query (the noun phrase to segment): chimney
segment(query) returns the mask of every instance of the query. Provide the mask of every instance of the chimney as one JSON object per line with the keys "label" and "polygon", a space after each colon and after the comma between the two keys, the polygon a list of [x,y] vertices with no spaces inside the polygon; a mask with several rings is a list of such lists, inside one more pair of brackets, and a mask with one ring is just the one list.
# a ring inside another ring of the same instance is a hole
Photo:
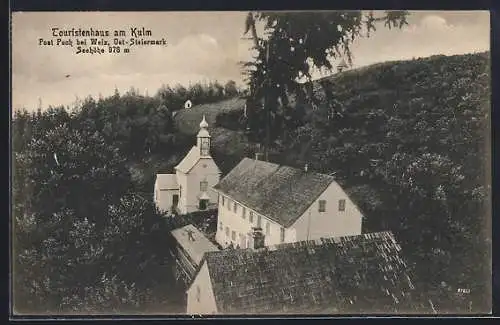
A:
{"label": "chimney", "polygon": [[308,170],[308,166],[307,162],[304,166],[304,172],[307,172]]}
{"label": "chimney", "polygon": [[250,239],[249,244],[249,248],[255,249],[264,248],[265,246],[265,236],[262,231],[262,228],[258,227],[252,227],[252,229],[250,233],[249,234]]}

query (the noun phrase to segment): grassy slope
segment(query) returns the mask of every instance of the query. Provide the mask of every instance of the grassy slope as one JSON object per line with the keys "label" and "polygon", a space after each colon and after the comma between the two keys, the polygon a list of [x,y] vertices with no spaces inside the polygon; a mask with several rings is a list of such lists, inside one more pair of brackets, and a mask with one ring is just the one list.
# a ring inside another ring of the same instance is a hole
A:
{"label": "grassy slope", "polygon": [[[460,79],[467,78],[473,80],[482,69],[487,73],[488,67],[485,63],[489,57],[488,53],[448,56],[436,56],[406,61],[396,61],[380,63],[358,69],[345,71],[323,79],[330,83],[329,87],[343,106],[343,112],[356,120],[367,120],[354,127],[362,129],[351,141],[355,144],[372,142],[376,139],[385,139],[387,130],[384,122],[370,121],[371,117],[383,110],[390,116],[396,115],[400,118],[414,119],[419,114],[418,110],[426,110],[433,114],[439,113],[440,108],[447,99],[443,97],[449,92],[450,87]],[[249,143],[243,132],[230,130],[214,126],[218,113],[234,110],[242,110],[245,104],[244,99],[235,98],[215,103],[200,105],[177,112],[174,118],[177,128],[187,136],[193,137],[193,142],[204,114],[209,124],[213,147],[213,154],[223,173],[227,172],[245,156],[253,156],[253,145]],[[274,159],[290,165],[302,166],[304,162],[300,152],[314,144],[306,141],[298,147],[289,148],[284,154],[275,153]],[[152,156],[138,168],[143,169],[144,177],[151,179],[157,170],[161,170],[178,162],[183,156],[172,157],[170,164]],[[346,168],[352,169],[353,166],[329,165],[328,161],[322,161],[322,152],[315,153],[315,161],[311,162],[314,167],[315,163],[324,172]],[[409,142],[420,136],[413,132],[407,132],[405,136]],[[429,135],[436,139],[444,132],[437,129],[434,134]],[[379,157],[369,157],[376,159],[388,159],[386,151]],[[366,157],[360,155],[360,160],[366,160]],[[346,170],[346,174],[352,174],[351,170]],[[418,105],[422,107],[415,110]]]}
{"label": "grassy slope", "polygon": [[[483,59],[487,58],[489,54],[482,53],[467,55],[445,56],[441,55],[407,61],[395,61],[380,63],[358,69],[345,71],[323,79],[330,81],[330,87],[335,95],[344,106],[344,112],[355,117],[368,117],[379,109],[389,110],[399,106],[399,115],[403,109],[407,109],[410,101],[423,102],[423,109],[440,105],[436,101],[444,99],[436,97],[435,93],[440,93],[439,88],[443,89],[442,94],[457,80],[467,75],[467,68],[460,72],[459,68],[474,64],[484,65]],[[193,108],[179,112],[175,117],[176,124],[182,132],[194,136],[199,129],[198,125],[204,115],[211,126],[215,125],[215,120],[218,113],[225,111],[244,109],[244,99],[231,99],[216,103],[194,106]],[[238,161],[245,155],[251,154],[251,147],[243,133],[212,126],[211,131],[214,152],[232,156]],[[368,142],[375,136],[379,137],[384,130],[382,124],[378,130],[368,130],[362,139],[353,139],[353,141],[364,141]],[[283,159],[289,164],[302,163],[296,159],[297,152],[287,152]],[[448,82],[433,84],[433,79],[441,81],[444,77]],[[431,85],[434,89],[434,93],[430,94],[428,90]],[[407,114],[416,114],[413,110]]]}

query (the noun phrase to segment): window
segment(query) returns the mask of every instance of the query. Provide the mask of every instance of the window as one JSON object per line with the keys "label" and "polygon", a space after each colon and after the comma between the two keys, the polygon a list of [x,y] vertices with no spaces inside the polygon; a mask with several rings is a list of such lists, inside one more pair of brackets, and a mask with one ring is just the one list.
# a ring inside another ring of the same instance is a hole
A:
{"label": "window", "polygon": [[319,204],[318,211],[321,212],[325,212],[326,210],[326,200],[319,200]]}
{"label": "window", "polygon": [[338,210],[341,211],[345,211],[346,200],[345,199],[341,199],[340,201],[339,199],[338,206]]}
{"label": "window", "polygon": [[240,234],[239,236],[240,244],[239,243],[240,247],[240,248],[245,249],[246,247],[246,238],[244,234]]}
{"label": "window", "polygon": [[280,240],[282,244],[285,240],[285,228],[281,227],[280,232]]}
{"label": "window", "polygon": [[208,204],[208,200],[201,199],[200,201],[199,199],[199,210],[206,210]]}
{"label": "window", "polygon": [[208,187],[208,182],[206,181],[201,181],[200,184],[200,191],[202,192],[206,192]]}
{"label": "window", "polygon": [[219,229],[222,230],[223,230],[223,224],[221,221],[219,224]]}
{"label": "window", "polygon": [[257,227],[262,227],[262,225],[261,216],[259,215],[257,215]]}
{"label": "window", "polygon": [[233,230],[231,234],[231,238],[234,242],[236,239],[236,232],[234,231]]}
{"label": "window", "polygon": [[270,235],[270,224],[268,221],[266,224],[266,235]]}
{"label": "window", "polygon": [[197,302],[200,302],[201,292],[200,287],[198,286],[196,286],[196,298]]}
{"label": "window", "polygon": [[246,208],[244,207],[242,207],[242,218],[245,219],[246,217]]}
{"label": "window", "polygon": [[226,226],[225,231],[227,237],[229,237],[230,231],[229,227]]}
{"label": "window", "polygon": [[231,209],[231,203],[229,199],[228,198],[228,203],[227,208],[230,212]]}
{"label": "window", "polygon": [[237,211],[237,204],[235,201],[233,204],[233,209],[236,214]]}
{"label": "window", "polygon": [[222,196],[222,200],[221,203],[222,201],[222,206],[224,206],[225,202],[225,198],[226,197]]}
{"label": "window", "polygon": [[253,223],[253,213],[254,212],[250,211],[249,216],[249,222],[252,223]]}
{"label": "window", "polygon": [[179,188],[179,197],[183,196],[182,195],[182,185],[180,185]]}

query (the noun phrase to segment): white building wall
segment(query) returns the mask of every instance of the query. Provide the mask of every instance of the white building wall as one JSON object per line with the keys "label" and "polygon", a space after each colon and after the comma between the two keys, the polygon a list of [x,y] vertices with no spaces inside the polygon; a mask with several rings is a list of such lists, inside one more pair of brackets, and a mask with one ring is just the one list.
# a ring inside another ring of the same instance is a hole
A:
{"label": "white building wall", "polygon": [[[285,235],[284,242],[287,243],[306,240],[318,239],[322,237],[332,237],[352,235],[357,235],[361,234],[362,224],[362,215],[357,207],[337,183],[333,182],[316,200],[303,214],[294,224],[285,230]],[[231,243],[235,246],[240,243],[240,234],[247,236],[252,227],[257,226],[258,214],[254,211],[245,206],[246,210],[245,219],[242,215],[244,206],[236,201],[237,207],[235,212],[234,205],[235,201],[228,197],[220,195],[219,199],[218,220],[216,238],[217,242],[225,248]],[[261,227],[265,237],[265,245],[267,246],[281,243],[281,226],[273,221],[261,215]],[[326,200],[326,208],[325,212],[319,212],[319,200]],[[338,206],[340,199],[345,199],[345,211],[339,211]],[[253,222],[250,222],[250,211],[254,213]],[[226,227],[229,227],[229,236],[226,232]],[[269,223],[269,232],[267,232],[267,223]],[[234,241],[232,235],[235,230],[235,236]]]}
{"label": "white building wall", "polygon": [[[241,204],[236,201],[236,212],[234,208],[235,201],[227,197],[222,198],[223,194],[219,197],[218,220],[216,238],[217,242],[225,248],[231,243],[235,246],[239,244],[241,248],[246,248],[248,244],[248,233],[251,232],[251,228],[258,226],[258,216],[260,215],[253,210]],[[265,237],[265,245],[267,246],[281,243],[281,226],[278,224],[262,215],[261,216],[261,227]],[[285,235],[284,242],[294,242],[296,237],[295,229],[285,229]],[[245,236],[246,239],[245,246],[241,247],[240,234]],[[250,221],[250,212],[253,212],[253,222]],[[229,236],[226,232],[226,227],[229,227]],[[243,208],[245,207],[245,216],[243,219]],[[234,241],[232,235],[235,230],[235,236]],[[267,224],[269,224],[269,232],[267,232]]]}
{"label": "white building wall", "polygon": [[206,262],[204,263],[193,282],[187,291],[187,314],[194,315],[202,315],[213,314],[217,313],[217,309],[215,299],[208,269]]}
{"label": "white building wall", "polygon": [[166,212],[171,210],[173,202],[173,196],[174,194],[178,194],[178,190],[177,190],[171,189],[173,190],[158,190],[157,194],[156,203],[157,208],[162,212]]}
{"label": "white building wall", "polygon": [[219,181],[220,175],[220,171],[212,158],[201,158],[187,175],[185,184],[186,192],[184,204],[184,213],[194,212],[199,210],[199,198],[202,192],[200,190],[200,181],[206,180],[208,184],[206,193],[210,196],[210,203],[215,204],[217,203],[217,195],[210,190],[212,186],[216,185]]}
{"label": "white building wall", "polygon": [[[346,193],[335,181],[329,186],[306,211],[292,226],[296,231],[296,240],[298,241],[318,239],[322,237],[333,237],[353,235],[357,235],[361,234],[362,224],[362,214],[355,204],[351,201]],[[326,212],[319,212],[319,200],[326,200]],[[345,199],[345,211],[339,211],[338,205],[340,199]]]}
{"label": "white building wall", "polygon": [[187,175],[179,171],[176,171],[178,186],[179,184],[179,198],[178,209],[180,214],[184,214],[187,213],[187,188],[188,190],[187,181]]}

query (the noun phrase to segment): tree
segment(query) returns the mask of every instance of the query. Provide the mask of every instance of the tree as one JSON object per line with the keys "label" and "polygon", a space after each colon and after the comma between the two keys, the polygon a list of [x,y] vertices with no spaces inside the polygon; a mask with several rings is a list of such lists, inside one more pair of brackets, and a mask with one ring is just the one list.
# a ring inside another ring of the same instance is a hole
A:
{"label": "tree", "polygon": [[[251,102],[251,109],[260,111],[259,115],[265,114],[266,138],[265,145],[267,154],[270,141],[270,131],[280,125],[277,116],[291,116],[291,94],[298,103],[305,102],[311,104],[315,107],[319,105],[319,101],[316,97],[311,80],[311,73],[313,69],[332,71],[332,60],[342,56],[347,56],[348,62],[352,61],[350,46],[355,39],[364,36],[369,36],[370,32],[375,31],[375,24],[382,21],[387,28],[400,28],[407,23],[406,17],[409,14],[405,11],[386,11],[383,15],[376,17],[373,11],[367,13],[359,11],[333,11],[329,12],[252,12],[248,13],[245,24],[245,34],[251,32],[254,42],[253,49],[257,51],[257,55],[253,60],[244,64],[247,69],[248,80]],[[256,25],[261,22],[264,27],[264,35],[258,35]]]}
{"label": "tree", "polygon": [[224,85],[225,96],[230,97],[234,97],[238,95],[238,89],[235,81],[231,80]]}

